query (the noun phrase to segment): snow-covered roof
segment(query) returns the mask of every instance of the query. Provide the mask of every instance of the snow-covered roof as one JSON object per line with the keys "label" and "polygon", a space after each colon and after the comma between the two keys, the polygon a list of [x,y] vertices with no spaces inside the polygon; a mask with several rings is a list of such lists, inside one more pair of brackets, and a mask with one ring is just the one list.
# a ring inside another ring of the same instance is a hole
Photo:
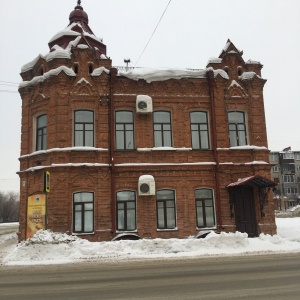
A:
{"label": "snow-covered roof", "polygon": [[227,73],[223,70],[219,69],[215,70],[211,68],[209,68],[202,70],[178,69],[173,68],[171,69],[163,69],[141,68],[135,68],[135,69],[124,71],[118,71],[118,76],[123,76],[133,80],[137,80],[142,79],[149,83],[153,81],[162,81],[171,79],[194,78],[206,78],[207,71],[212,70],[215,77],[219,75],[225,79],[229,79]]}
{"label": "snow-covered roof", "polygon": [[259,78],[260,79],[262,79],[262,77],[256,74],[256,73],[252,71],[250,72],[243,72],[241,76],[239,76],[239,79],[244,80],[249,80],[253,78],[255,76]]}
{"label": "snow-covered roof", "polygon": [[58,46],[57,46],[56,50],[51,52],[44,55],[40,54],[33,60],[30,62],[22,66],[21,71],[21,73],[25,72],[33,68],[38,61],[40,59],[44,59],[48,62],[54,59],[60,58],[65,59],[70,59],[71,57],[71,53],[70,48],[66,49],[63,49]]}
{"label": "snow-covered roof", "polygon": [[63,72],[68,76],[76,76],[75,72],[72,69],[65,66],[61,66],[59,67],[51,70],[45,73],[41,76],[37,76],[32,79],[33,80],[28,81],[24,81],[19,84],[19,88],[28,87],[26,86],[31,86],[44,81],[52,76],[56,76]]}
{"label": "snow-covered roof", "polygon": [[222,63],[222,58],[211,57],[208,62],[207,64],[214,63]]}
{"label": "snow-covered roof", "polygon": [[249,59],[246,63],[247,64],[257,64],[261,65],[262,64],[258,61],[253,60]]}
{"label": "snow-covered roof", "polygon": [[[76,22],[71,24],[68,27],[61,31],[60,31],[57,33],[50,39],[49,44],[55,41],[64,36],[80,36],[82,35],[93,39],[97,41],[102,43],[103,41],[103,39],[95,36],[94,34],[91,34],[85,30],[81,24]],[[72,29],[79,26],[81,28],[82,32],[83,33],[76,31]]]}

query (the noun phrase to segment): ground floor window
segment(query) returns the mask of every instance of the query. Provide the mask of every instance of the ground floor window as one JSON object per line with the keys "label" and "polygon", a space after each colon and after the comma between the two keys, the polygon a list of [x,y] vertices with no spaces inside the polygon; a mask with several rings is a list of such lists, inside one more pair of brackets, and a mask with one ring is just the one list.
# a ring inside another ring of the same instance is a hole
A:
{"label": "ground floor window", "polygon": [[92,233],[94,230],[94,193],[90,192],[79,192],[73,194],[73,232],[76,233]]}
{"label": "ground floor window", "polygon": [[176,227],[176,219],[175,198],[175,192],[172,190],[160,190],[156,192],[157,208],[157,228],[160,229],[175,229]]}
{"label": "ground floor window", "polygon": [[122,231],[131,231],[136,230],[136,193],[133,191],[119,191],[121,192],[117,192],[117,230]]}
{"label": "ground floor window", "polygon": [[196,211],[197,225],[198,228],[213,227],[215,226],[214,202],[213,197],[213,193],[211,189],[196,189],[195,192]]}

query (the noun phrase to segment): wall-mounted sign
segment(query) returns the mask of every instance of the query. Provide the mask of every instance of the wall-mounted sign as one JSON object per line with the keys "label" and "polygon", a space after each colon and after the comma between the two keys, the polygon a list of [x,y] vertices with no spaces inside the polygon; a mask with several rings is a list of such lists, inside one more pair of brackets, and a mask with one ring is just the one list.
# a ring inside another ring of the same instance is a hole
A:
{"label": "wall-mounted sign", "polygon": [[26,238],[29,238],[34,235],[37,231],[41,229],[44,230],[46,229],[46,195],[44,194],[37,194],[29,197],[28,196],[27,213],[27,225]]}
{"label": "wall-mounted sign", "polygon": [[50,192],[50,173],[51,172],[47,171],[45,172],[44,173],[44,191],[48,193]]}

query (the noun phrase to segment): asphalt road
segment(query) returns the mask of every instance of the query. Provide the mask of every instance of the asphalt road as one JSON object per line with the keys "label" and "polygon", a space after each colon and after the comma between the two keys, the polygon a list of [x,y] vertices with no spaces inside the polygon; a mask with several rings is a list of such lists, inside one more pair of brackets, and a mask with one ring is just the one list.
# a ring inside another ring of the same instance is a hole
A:
{"label": "asphalt road", "polygon": [[93,299],[173,299],[258,299],[300,299],[300,259],[298,254],[283,254],[279,255],[215,258],[157,261],[133,261],[108,263],[90,262],[78,264],[37,266],[0,266],[0,299],[84,299],[88,300]]}

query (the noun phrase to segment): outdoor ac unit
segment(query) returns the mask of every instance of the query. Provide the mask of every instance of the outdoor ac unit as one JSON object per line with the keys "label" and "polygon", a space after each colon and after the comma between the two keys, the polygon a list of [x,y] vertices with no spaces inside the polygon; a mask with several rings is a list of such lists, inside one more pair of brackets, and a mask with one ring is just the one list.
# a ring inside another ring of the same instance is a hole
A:
{"label": "outdoor ac unit", "polygon": [[152,102],[152,98],[150,96],[144,95],[137,95],[136,102],[136,109],[137,113],[151,113],[153,111]]}
{"label": "outdoor ac unit", "polygon": [[139,177],[138,186],[138,192],[140,196],[156,195],[155,194],[155,181],[153,176],[151,175],[143,175]]}

